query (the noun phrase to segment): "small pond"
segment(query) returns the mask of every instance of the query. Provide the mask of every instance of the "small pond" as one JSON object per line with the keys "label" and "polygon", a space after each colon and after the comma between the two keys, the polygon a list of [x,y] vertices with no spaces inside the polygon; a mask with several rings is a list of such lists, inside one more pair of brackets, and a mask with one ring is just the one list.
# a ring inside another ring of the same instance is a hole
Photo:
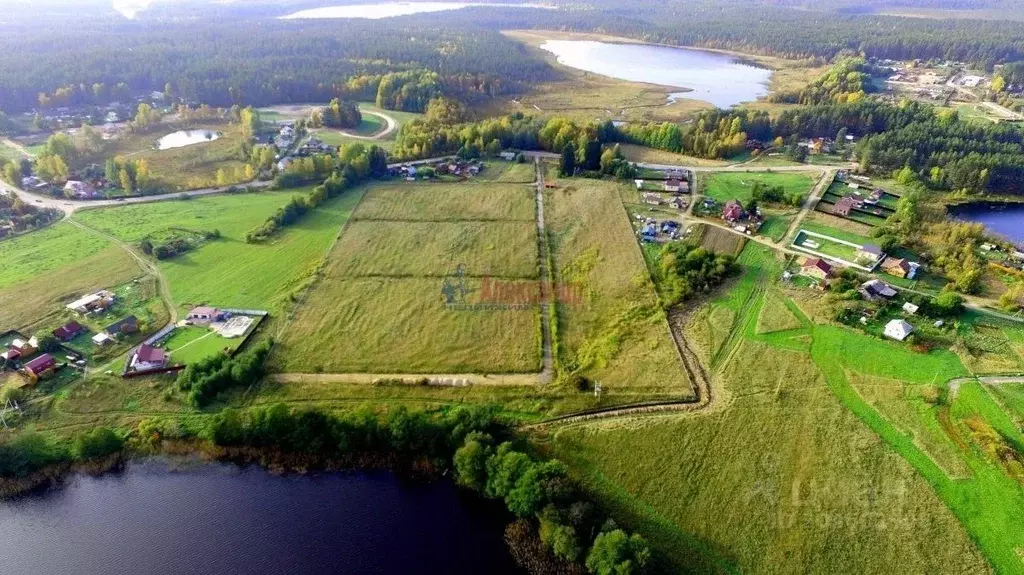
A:
{"label": "small pond", "polygon": [[221,137],[221,133],[211,130],[180,130],[164,136],[157,140],[156,145],[158,150],[164,150],[183,147],[195,144],[217,140]]}
{"label": "small pond", "polygon": [[505,522],[510,519],[502,507],[459,490],[449,481],[423,482],[404,480],[388,472],[359,472],[280,476],[255,467],[155,459],[130,463],[124,471],[95,477],[75,476],[63,488],[0,503],[0,551],[4,573],[18,574],[255,573],[404,573],[493,574],[519,573],[502,538]]}
{"label": "small pond", "polygon": [[989,202],[982,202],[949,207],[950,215],[958,220],[981,223],[992,233],[1004,237],[1012,242],[1020,244],[1024,243],[1024,204]]}
{"label": "small pond", "polygon": [[416,14],[454,10],[470,7],[535,8],[551,8],[553,7],[537,4],[513,3],[477,3],[455,2],[384,2],[376,3],[323,7],[303,10],[281,17],[283,19],[313,19],[348,18],[379,19]]}
{"label": "small pond", "polygon": [[672,93],[668,97],[670,102],[683,98],[705,101],[721,108],[728,108],[742,102],[753,101],[768,94],[768,83],[773,71],[743,62],[732,56],[703,50],[643,44],[569,40],[551,40],[542,44],[540,48],[555,54],[559,63],[578,69],[628,81],[648,83],[691,90]]}

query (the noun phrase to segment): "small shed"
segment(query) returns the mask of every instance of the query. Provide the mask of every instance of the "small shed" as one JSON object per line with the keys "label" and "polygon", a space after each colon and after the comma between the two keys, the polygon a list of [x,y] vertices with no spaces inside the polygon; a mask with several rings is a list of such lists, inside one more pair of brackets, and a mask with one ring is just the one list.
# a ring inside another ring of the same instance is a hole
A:
{"label": "small shed", "polygon": [[913,326],[901,319],[893,319],[884,327],[884,335],[889,338],[899,341],[904,341],[914,330]]}

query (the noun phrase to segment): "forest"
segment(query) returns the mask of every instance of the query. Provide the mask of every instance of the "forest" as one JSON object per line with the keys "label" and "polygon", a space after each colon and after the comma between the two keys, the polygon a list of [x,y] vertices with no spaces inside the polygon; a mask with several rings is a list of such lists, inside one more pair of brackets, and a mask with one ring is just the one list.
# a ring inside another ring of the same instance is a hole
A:
{"label": "forest", "polygon": [[[862,53],[868,57],[903,59],[953,59],[992,69],[997,64],[1024,60],[1024,41],[1017,22],[990,20],[945,20],[837,13],[828,14],[747,0],[662,2],[642,0],[625,4],[609,0],[553,1],[560,10],[529,10],[497,7],[475,8],[384,20],[273,20],[289,8],[265,4],[195,7],[195,3],[183,3],[204,16],[184,19],[169,6],[153,11],[148,20],[129,21],[102,14],[84,22],[56,17],[42,22],[13,19],[0,37],[0,101],[8,115],[39,107],[39,93],[58,97],[51,102],[123,98],[126,91],[163,90],[169,83],[177,97],[221,107],[240,104],[256,106],[368,96],[357,91],[361,81],[377,89],[386,74],[414,71],[419,75],[413,104],[398,104],[399,108],[421,110],[426,101],[440,93],[469,101],[524,91],[531,84],[556,79],[560,74],[526,47],[501,35],[500,30],[522,28],[594,31],[673,45],[687,45],[824,61],[842,54]],[[407,82],[387,91],[400,96]],[[438,75],[424,85],[424,70]],[[74,25],[74,36],[62,32]]]}

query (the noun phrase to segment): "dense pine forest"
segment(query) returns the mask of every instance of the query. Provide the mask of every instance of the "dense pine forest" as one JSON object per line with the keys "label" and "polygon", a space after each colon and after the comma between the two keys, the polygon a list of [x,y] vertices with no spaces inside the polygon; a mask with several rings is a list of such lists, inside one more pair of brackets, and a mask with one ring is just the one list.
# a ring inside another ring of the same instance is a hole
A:
{"label": "dense pine forest", "polygon": [[[502,29],[524,28],[596,31],[666,44],[698,46],[825,61],[847,52],[892,59],[951,59],[989,68],[1004,62],[1024,61],[1024,23],[992,20],[943,20],[843,13],[841,0],[824,4],[837,10],[829,13],[787,7],[797,2],[775,2],[688,0],[680,2],[588,0],[584,2],[555,1],[556,10],[484,7],[382,20],[279,20],[275,17],[317,2],[200,4],[189,2],[160,4],[131,21],[105,8],[92,14],[56,14],[44,21],[25,19],[14,11],[0,36],[0,101],[8,114],[38,107],[40,91],[51,95],[49,104],[85,102],[106,97],[120,86],[135,90],[162,90],[169,82],[178,96],[216,106],[274,104],[355,96],[337,89],[354,77],[409,71],[437,73],[437,86],[427,86],[406,109],[418,109],[437,92],[467,100],[521,92],[531,84],[554,79],[558,73],[523,46],[499,34]],[[955,7],[958,2],[937,0],[927,6]]]}

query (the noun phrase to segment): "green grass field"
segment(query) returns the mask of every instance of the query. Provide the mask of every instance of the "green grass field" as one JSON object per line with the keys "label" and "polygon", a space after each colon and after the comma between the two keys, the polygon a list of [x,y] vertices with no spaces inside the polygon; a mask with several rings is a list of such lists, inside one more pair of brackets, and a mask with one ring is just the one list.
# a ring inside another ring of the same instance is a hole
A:
{"label": "green grass field", "polygon": [[338,244],[338,251],[349,255],[331,272],[343,276],[430,276],[443,277],[462,264],[467,275],[512,278],[538,278],[536,224],[528,221],[446,222],[405,222],[357,220],[351,225]]}
{"label": "green grass field", "polygon": [[691,396],[692,388],[680,361],[626,211],[619,200],[624,184],[597,180],[559,180],[558,189],[546,191],[545,211],[550,235],[557,281],[572,286],[585,297],[575,305],[559,305],[560,360],[567,368],[579,370],[585,376],[601,382],[604,389],[619,388],[679,396]]}
{"label": "green grass field", "polygon": [[750,199],[754,183],[759,181],[769,186],[782,186],[787,194],[798,194],[805,195],[809,193],[816,179],[802,173],[762,172],[720,172],[711,175],[701,182],[699,190],[702,195],[712,198],[719,202],[724,202],[734,199],[744,202]]}
{"label": "green grass field", "polygon": [[215,196],[190,200],[124,206],[84,212],[74,217],[88,225],[112,234],[126,242],[134,243],[158,230],[173,226],[188,227],[205,231],[220,230],[222,238],[204,244],[200,249],[158,263],[170,286],[176,305],[211,302],[224,307],[249,307],[276,312],[290,305],[292,294],[303,288],[311,279],[342,225],[352,213],[364,190],[360,187],[320,207],[268,243],[248,244],[244,238],[248,231],[262,222],[293,195],[307,193],[308,189]]}
{"label": "green grass field", "polygon": [[0,305],[0,329],[33,327],[45,322],[51,317],[61,312],[63,305],[88,291],[120,284],[142,273],[137,264],[128,254],[108,240],[65,222],[15,238],[0,242]]}
{"label": "green grass field", "polygon": [[506,220],[533,221],[535,207],[531,191],[528,187],[519,185],[487,183],[441,183],[412,182],[396,184],[390,183],[371,185],[372,191],[363,202],[355,218],[361,220],[426,221]]}

